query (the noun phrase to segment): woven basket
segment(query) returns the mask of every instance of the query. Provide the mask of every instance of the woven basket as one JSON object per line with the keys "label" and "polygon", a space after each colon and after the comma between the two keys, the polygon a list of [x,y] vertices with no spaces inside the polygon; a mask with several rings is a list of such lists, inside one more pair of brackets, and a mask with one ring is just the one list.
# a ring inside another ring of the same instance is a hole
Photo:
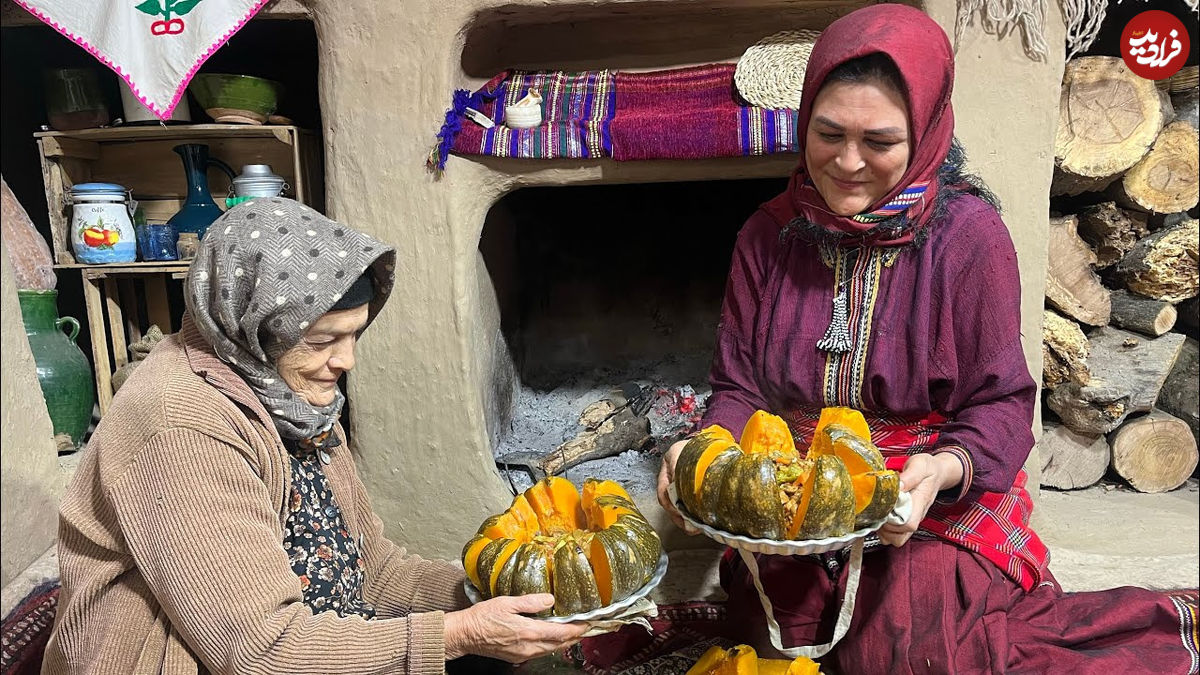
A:
{"label": "woven basket", "polygon": [[735,72],[735,84],[741,97],[753,105],[770,109],[799,109],[806,67],[813,45],[820,33],[812,30],[782,31],[764,38],[748,49],[739,60]]}
{"label": "woven basket", "polygon": [[1183,68],[1170,78],[1170,82],[1169,89],[1170,93],[1180,93],[1197,86],[1200,81],[1200,66],[1188,66]]}

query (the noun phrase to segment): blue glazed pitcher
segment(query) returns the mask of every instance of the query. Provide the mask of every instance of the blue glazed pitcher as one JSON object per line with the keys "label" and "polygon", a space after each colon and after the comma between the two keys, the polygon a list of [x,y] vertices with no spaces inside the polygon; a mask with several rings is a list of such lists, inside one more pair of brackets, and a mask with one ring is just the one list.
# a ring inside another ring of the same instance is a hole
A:
{"label": "blue glazed pitcher", "polygon": [[213,199],[209,189],[207,171],[209,165],[215,165],[229,176],[231,181],[236,176],[231,167],[223,161],[210,157],[208,146],[203,144],[182,144],[173,148],[183,161],[188,187],[188,193],[183,206],[167,223],[179,233],[193,233],[202,238],[209,225],[223,213]]}

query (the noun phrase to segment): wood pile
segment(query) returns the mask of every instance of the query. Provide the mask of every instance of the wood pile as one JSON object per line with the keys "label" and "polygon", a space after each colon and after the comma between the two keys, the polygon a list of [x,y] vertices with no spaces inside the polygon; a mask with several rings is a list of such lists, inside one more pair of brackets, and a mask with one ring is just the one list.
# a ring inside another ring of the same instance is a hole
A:
{"label": "wood pile", "polygon": [[1092,486],[1110,470],[1141,492],[1160,492],[1178,488],[1196,471],[1200,433],[1197,316],[1200,291],[1200,222],[1196,218],[1200,195],[1200,137],[1197,132],[1197,91],[1194,77],[1177,87],[1179,76],[1157,84],[1132,74],[1119,57],[1082,57],[1069,62],[1065,68],[1056,141],[1043,335],[1045,426],[1041,443],[1042,485],[1067,490]]}

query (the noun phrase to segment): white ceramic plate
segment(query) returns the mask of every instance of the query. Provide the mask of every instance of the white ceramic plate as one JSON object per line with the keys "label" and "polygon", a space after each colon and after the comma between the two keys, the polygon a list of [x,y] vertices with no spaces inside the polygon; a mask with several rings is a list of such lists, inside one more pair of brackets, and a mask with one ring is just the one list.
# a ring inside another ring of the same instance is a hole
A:
{"label": "white ceramic plate", "polygon": [[884,523],[895,518],[901,523],[906,521],[911,510],[911,502],[907,493],[903,493],[889,518],[872,527],[861,529],[843,536],[811,540],[777,540],[757,538],[727,532],[698,521],[689,514],[679,498],[673,482],[670,486],[670,496],[685,521],[708,537],[733,548],[742,549],[755,553],[782,555],[802,555],[819,553],[846,548],[859,539],[864,538],[878,530]]}
{"label": "white ceramic plate", "polygon": [[[569,623],[579,621],[591,621],[607,618],[618,615],[649,594],[661,581],[665,575],[668,563],[668,557],[663,550],[654,572],[649,580],[640,588],[628,597],[622,600],[588,612],[564,616],[539,617],[548,622],[561,623]],[[464,588],[469,600],[474,604],[482,602],[484,598],[469,580],[464,579]]]}

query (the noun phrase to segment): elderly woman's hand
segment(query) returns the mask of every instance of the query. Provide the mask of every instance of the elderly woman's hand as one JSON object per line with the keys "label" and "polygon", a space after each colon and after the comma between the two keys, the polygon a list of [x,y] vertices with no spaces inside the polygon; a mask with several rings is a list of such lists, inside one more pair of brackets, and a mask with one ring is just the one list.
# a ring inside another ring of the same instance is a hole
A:
{"label": "elderly woman's hand", "polygon": [[500,659],[512,663],[519,663],[569,647],[577,642],[589,628],[588,624],[573,623],[569,624],[553,623],[527,617],[522,614],[533,614],[552,607],[555,599],[552,594],[532,594],[521,596],[503,596],[484,601],[466,609],[445,614],[444,628],[447,660],[471,654]]}
{"label": "elderly woman's hand", "polygon": [[685,532],[692,535],[700,534],[698,530],[685,522],[675,506],[671,501],[669,494],[669,487],[674,478],[674,469],[680,453],[689,440],[683,439],[673,444],[663,456],[657,483],[657,494],[659,503],[677,526]]}
{"label": "elderly woman's hand", "polygon": [[911,456],[906,462],[899,478],[900,490],[909,493],[912,499],[912,513],[907,522],[901,525],[885,524],[879,531],[879,537],[884,543],[898,547],[906,543],[916,531],[941,490],[952,488],[961,482],[963,469],[962,464],[954,455],[946,453],[935,455],[922,453]]}

